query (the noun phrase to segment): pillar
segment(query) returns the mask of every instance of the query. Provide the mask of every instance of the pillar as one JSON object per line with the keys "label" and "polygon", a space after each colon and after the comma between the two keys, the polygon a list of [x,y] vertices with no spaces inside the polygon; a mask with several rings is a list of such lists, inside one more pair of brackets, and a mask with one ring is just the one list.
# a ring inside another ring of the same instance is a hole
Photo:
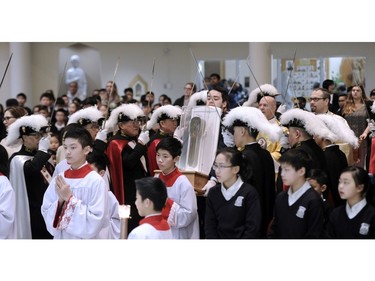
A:
{"label": "pillar", "polygon": [[250,92],[258,87],[257,82],[261,85],[266,83],[268,84],[272,84],[271,78],[272,74],[270,47],[270,43],[249,43],[249,52],[248,63],[251,69],[251,70],[255,77],[255,80],[249,69],[250,83],[249,88]]}
{"label": "pillar", "polygon": [[8,69],[9,73],[10,83],[10,97],[15,98],[18,93],[22,92],[26,94],[27,98],[27,105],[30,105],[32,102],[32,90],[31,67],[31,56],[30,43],[24,42],[10,42],[10,54],[13,53],[12,60]]}

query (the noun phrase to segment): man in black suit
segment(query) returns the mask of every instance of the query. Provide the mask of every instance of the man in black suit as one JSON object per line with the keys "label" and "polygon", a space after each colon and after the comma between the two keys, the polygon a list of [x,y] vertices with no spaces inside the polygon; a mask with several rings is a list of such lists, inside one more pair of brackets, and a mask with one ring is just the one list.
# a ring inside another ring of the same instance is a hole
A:
{"label": "man in black suit", "polygon": [[329,108],[329,112],[330,111],[335,113],[340,107],[338,103],[338,94],[336,93],[334,93],[335,86],[335,82],[334,81],[330,79],[325,79],[322,84],[322,88],[326,89],[330,94]]}

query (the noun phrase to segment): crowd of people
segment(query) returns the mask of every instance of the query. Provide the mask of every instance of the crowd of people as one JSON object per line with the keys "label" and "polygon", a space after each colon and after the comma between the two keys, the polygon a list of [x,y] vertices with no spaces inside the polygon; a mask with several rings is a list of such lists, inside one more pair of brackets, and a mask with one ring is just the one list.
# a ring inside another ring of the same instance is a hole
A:
{"label": "crowd of people", "polygon": [[[375,214],[373,184],[375,169],[375,152],[372,148],[372,137],[375,133],[375,107],[361,85],[354,85],[336,92],[334,80],[324,80],[321,87],[312,88],[310,97],[294,97],[294,108],[288,110],[276,100],[281,95],[272,84],[262,84],[248,94],[239,83],[223,80],[215,72],[205,84],[205,89],[198,90],[195,83],[187,82],[183,88],[184,94],[173,102],[170,97],[161,94],[156,104],[154,92],[148,91],[137,101],[132,88],[126,88],[120,96],[115,81],[108,81],[103,89],[97,89],[82,101],[79,97],[79,84],[75,81],[69,83],[68,92],[57,99],[51,89],[46,91],[40,96],[39,104],[30,109],[26,107],[27,96],[20,92],[15,99],[8,99],[1,115],[3,121],[0,130],[0,239],[119,239],[121,234],[119,205],[130,205],[127,235],[129,239],[208,239],[293,238],[375,238]],[[220,108],[221,124],[218,133],[218,142],[211,145],[216,155],[206,182],[199,192],[177,165],[187,138],[179,123],[185,107],[198,106]]]}

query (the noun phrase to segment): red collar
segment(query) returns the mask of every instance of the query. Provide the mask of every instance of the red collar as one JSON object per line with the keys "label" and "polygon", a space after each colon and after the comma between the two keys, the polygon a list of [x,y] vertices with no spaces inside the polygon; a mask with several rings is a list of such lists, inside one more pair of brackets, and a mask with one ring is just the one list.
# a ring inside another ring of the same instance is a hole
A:
{"label": "red collar", "polygon": [[172,187],[178,177],[182,175],[181,171],[176,167],[172,172],[166,175],[165,176],[162,172],[159,176],[160,179],[164,182],[167,187]]}
{"label": "red collar", "polygon": [[140,222],[139,225],[146,223],[150,224],[151,225],[156,229],[158,230],[165,231],[170,229],[168,222],[164,219],[163,219],[161,214],[159,215],[155,215],[143,218]]}
{"label": "red collar", "polygon": [[69,169],[64,172],[64,177],[67,178],[84,178],[86,175],[92,171],[93,171],[92,166],[91,168],[90,164],[86,164],[80,168],[76,170]]}

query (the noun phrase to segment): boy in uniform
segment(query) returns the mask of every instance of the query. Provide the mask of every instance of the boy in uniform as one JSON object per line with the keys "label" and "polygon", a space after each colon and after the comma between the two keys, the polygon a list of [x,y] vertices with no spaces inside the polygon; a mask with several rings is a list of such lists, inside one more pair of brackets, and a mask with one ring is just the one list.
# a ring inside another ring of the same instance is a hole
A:
{"label": "boy in uniform", "polygon": [[323,233],[324,213],[322,200],[320,196],[311,186],[307,180],[307,176],[310,172],[312,164],[312,160],[307,153],[301,150],[291,149],[284,153],[280,158],[281,170],[281,177],[284,184],[289,187],[287,191],[284,191],[278,194],[275,201],[274,213],[274,217],[270,226],[270,230],[268,234],[268,238],[292,238],[290,239],[303,238],[307,239],[316,238],[320,238]]}

